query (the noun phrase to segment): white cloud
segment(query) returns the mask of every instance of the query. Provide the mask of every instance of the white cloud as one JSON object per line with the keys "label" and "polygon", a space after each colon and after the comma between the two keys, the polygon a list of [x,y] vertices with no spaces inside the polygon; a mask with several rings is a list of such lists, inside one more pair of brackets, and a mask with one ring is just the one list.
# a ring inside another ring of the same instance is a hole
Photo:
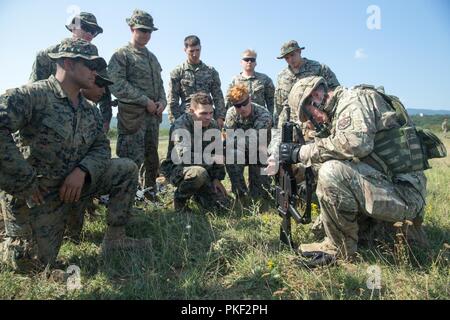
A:
{"label": "white cloud", "polygon": [[360,48],[356,50],[354,56],[355,59],[360,60],[367,59],[368,57],[369,56],[365,53],[363,48]]}

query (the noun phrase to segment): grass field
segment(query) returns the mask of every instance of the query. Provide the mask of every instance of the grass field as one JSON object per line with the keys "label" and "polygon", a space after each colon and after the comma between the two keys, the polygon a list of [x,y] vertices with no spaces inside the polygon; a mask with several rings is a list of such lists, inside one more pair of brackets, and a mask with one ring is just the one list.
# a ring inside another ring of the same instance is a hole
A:
{"label": "grass field", "polygon": [[[425,226],[431,245],[427,251],[411,248],[404,244],[389,244],[373,248],[361,248],[358,262],[341,264],[331,267],[308,270],[300,265],[296,256],[279,242],[280,219],[274,209],[263,213],[257,213],[257,203],[250,210],[220,214],[195,210],[191,216],[173,211],[170,192],[163,195],[164,205],[140,204],[136,217],[128,228],[128,234],[137,237],[151,237],[152,249],[140,252],[129,252],[103,259],[99,258],[98,252],[105,229],[105,209],[101,208],[102,217],[87,221],[83,230],[81,245],[64,242],[58,258],[67,265],[75,265],[80,268],[81,289],[70,291],[66,285],[49,280],[42,276],[27,276],[15,274],[5,269],[0,270],[0,299],[357,299],[450,299],[449,249],[450,229],[449,209],[450,201],[450,158],[432,160],[433,169],[425,172],[428,178],[428,204],[426,210]],[[308,226],[295,227],[294,234],[296,242],[309,242],[314,240]],[[368,289],[367,282],[374,267],[380,270],[381,289]],[[160,154],[164,155],[167,144],[161,142]],[[443,139],[450,151],[450,139]]]}

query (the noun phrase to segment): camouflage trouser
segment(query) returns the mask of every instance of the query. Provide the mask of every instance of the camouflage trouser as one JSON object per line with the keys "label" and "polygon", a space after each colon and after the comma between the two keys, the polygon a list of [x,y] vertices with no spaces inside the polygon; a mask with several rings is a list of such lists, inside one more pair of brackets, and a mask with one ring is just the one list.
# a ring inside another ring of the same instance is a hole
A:
{"label": "camouflage trouser", "polygon": [[232,190],[234,194],[239,195],[243,195],[249,193],[250,197],[255,198],[264,198],[269,199],[270,187],[271,182],[270,177],[266,175],[263,171],[264,167],[259,165],[248,165],[248,188],[244,176],[244,170],[246,165],[233,164],[231,165],[226,165],[226,169],[230,179],[232,186]]}
{"label": "camouflage trouser", "polygon": [[76,204],[65,204],[59,200],[59,190],[51,190],[45,197],[45,205],[29,208],[24,201],[8,195],[2,201],[6,232],[6,236],[2,246],[2,260],[13,268],[20,269],[21,262],[26,263],[36,254],[39,262],[45,265],[54,263],[58,254],[63,238],[69,214],[80,207],[85,206],[85,200],[99,195],[110,194],[110,200],[108,206],[107,224],[111,226],[122,226],[127,223],[131,208],[134,202],[138,171],[136,166],[130,159],[112,159],[107,171],[103,174],[95,184],[86,184],[83,189],[80,202]]}
{"label": "camouflage trouser", "polygon": [[158,145],[159,141],[159,118],[154,116],[146,115],[146,117],[142,127],[135,134],[124,134],[119,132],[117,141],[116,154],[122,158],[130,158],[135,162],[139,169],[139,178],[141,185],[145,185],[147,187],[155,188],[159,167]]}
{"label": "camouflage trouser", "polygon": [[217,194],[213,191],[211,178],[206,169],[200,166],[194,166],[184,167],[178,166],[173,169],[170,178],[170,182],[177,187],[174,194],[174,198],[182,200],[188,199],[194,196],[194,200],[200,204],[203,207],[207,209],[213,207],[219,202],[224,201],[223,197]]}
{"label": "camouflage trouser", "polygon": [[[320,203],[323,222],[326,234],[344,257],[348,257],[354,254],[357,249],[359,225],[357,221],[360,214],[377,220],[394,222],[408,220],[413,220],[422,213],[425,205],[422,195],[412,184],[405,182],[392,183],[380,172],[365,163],[358,163],[343,161],[332,160],[324,163],[321,167],[318,175],[317,194]],[[418,187],[424,186],[427,181],[417,181]]]}

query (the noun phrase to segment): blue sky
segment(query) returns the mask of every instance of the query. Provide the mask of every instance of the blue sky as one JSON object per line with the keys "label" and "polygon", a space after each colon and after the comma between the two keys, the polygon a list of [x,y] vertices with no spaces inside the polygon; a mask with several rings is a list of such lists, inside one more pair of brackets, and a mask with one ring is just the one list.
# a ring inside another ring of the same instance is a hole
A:
{"label": "blue sky", "polygon": [[[19,86],[27,82],[36,52],[58,42],[63,38],[71,35],[64,26],[70,18],[74,8],[94,13],[105,32],[94,39],[101,55],[108,61],[115,50],[129,42],[130,32],[125,21],[136,7],[151,13],[159,30],[153,34],[148,48],[156,54],[163,68],[163,77],[167,91],[169,72],[186,58],[182,48],[185,35],[196,34],[202,39],[202,60],[218,69],[225,91],[232,77],[240,71],[240,53],[247,48],[254,48],[258,53],[258,71],[268,74],[276,82],[277,75],[286,65],[285,61],[275,59],[283,42],[294,39],[306,47],[303,56],[327,64],[336,74],[342,85],[349,86],[361,83],[384,85],[387,92],[399,96],[408,108],[450,109],[450,0],[390,0],[354,0],[290,1],[224,0],[218,1],[206,0],[190,1],[172,0],[136,1],[132,0],[120,2],[94,0],[48,1],[18,1],[0,0],[0,31],[2,42],[0,53],[0,94],[8,88]],[[369,30],[367,20],[372,18],[372,12],[366,13],[370,4],[380,8],[381,28]]]}

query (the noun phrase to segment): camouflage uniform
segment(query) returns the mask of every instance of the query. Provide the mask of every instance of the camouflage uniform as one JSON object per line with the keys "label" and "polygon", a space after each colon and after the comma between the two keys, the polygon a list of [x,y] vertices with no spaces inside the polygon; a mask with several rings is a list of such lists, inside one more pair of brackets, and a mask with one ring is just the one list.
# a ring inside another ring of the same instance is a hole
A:
{"label": "camouflage uniform", "polygon": [[[33,64],[32,71],[29,78],[29,82],[32,83],[37,81],[42,80],[48,79],[51,75],[55,75],[56,71],[56,63],[47,55],[50,53],[59,53],[59,44],[57,44],[39,52]],[[100,34],[104,31],[98,24],[95,16],[90,13],[82,12],[74,18],[71,25],[66,25],[66,28],[70,31],[72,31],[73,25],[75,19],[79,19],[79,23],[83,24],[87,24],[97,29]]]}
{"label": "camouflage uniform", "polygon": [[[161,121],[161,117],[149,114],[145,108],[150,99],[155,102],[160,102],[163,106],[167,105],[161,74],[162,69],[155,55],[146,48],[136,48],[130,44],[117,50],[111,58],[108,67],[108,73],[114,84],[109,87],[112,93],[119,100],[118,111],[118,136],[116,153],[120,157],[127,157],[131,159],[141,168],[142,164],[145,169],[145,183],[147,187],[155,188],[159,167],[158,149],[159,135],[159,125]],[[129,26],[157,30],[153,25],[153,20],[149,14],[137,9],[133,14],[132,18],[127,20]]]}
{"label": "camouflage uniform", "polygon": [[[47,79],[20,88],[7,91],[0,99],[0,186],[5,192],[2,198],[5,220],[6,238],[2,245],[2,260],[16,268],[20,268],[36,254],[42,264],[53,264],[60,248],[68,215],[75,205],[83,205],[83,201],[95,195],[111,194],[107,223],[111,226],[122,226],[126,224],[128,215],[132,205],[137,181],[137,168],[132,161],[125,159],[111,160],[109,141],[103,132],[101,117],[97,109],[92,107],[81,95],[79,105],[74,108],[54,75]],[[73,204],[64,204],[59,197],[59,190],[66,177],[77,167],[88,173],[82,192],[81,202]],[[105,67],[106,63],[93,52],[95,47],[82,40],[69,40],[62,47],[69,47],[100,62]],[[18,130],[25,145],[30,146],[30,153],[25,159],[12,139],[11,133]],[[31,195],[42,186],[49,190],[44,196],[45,205],[39,206],[31,202]]]}
{"label": "camouflage uniform", "polygon": [[[279,73],[275,93],[275,97],[274,101],[275,107],[275,124],[278,124],[278,117],[285,106],[289,106],[287,101],[289,93],[294,84],[300,79],[311,76],[320,76],[325,79],[329,88],[333,89],[340,85],[333,71],[327,66],[316,61],[301,57],[304,63],[303,64],[298,72],[294,73],[289,66]],[[292,40],[284,44],[281,49],[281,55],[277,59],[282,59],[287,54],[297,49],[304,49],[304,47],[300,48],[297,42]]]}
{"label": "camouflage uniform", "polygon": [[[206,164],[202,156],[202,163],[198,164],[194,162],[195,153],[194,146],[194,121],[190,113],[185,113],[174,122],[173,127],[173,135],[171,138],[174,142],[171,148],[169,147],[166,159],[166,168],[165,175],[169,177],[170,182],[177,187],[174,196],[175,199],[185,201],[193,196],[196,201],[204,208],[209,209],[216,206],[217,202],[221,202],[225,199],[213,191],[211,182],[215,179],[222,181],[225,177],[225,170],[224,166],[216,163],[210,164]],[[191,164],[174,164],[171,159],[173,152],[179,159],[183,159],[183,155],[188,154],[190,155]],[[201,129],[202,135],[206,130],[213,129],[219,130],[214,119],[209,126]],[[191,138],[190,141],[183,141],[182,132],[189,132]],[[203,150],[212,142],[202,141],[202,149],[197,151],[203,155]]]}
{"label": "camouflage uniform", "polygon": [[189,100],[191,95],[198,92],[204,92],[211,95],[213,99],[215,109],[214,112],[214,117],[216,120],[220,118],[225,119],[226,111],[224,99],[221,89],[221,83],[218,72],[212,67],[208,66],[202,62],[198,65],[195,66],[188,63],[189,62],[185,62],[178,66],[170,73],[170,78],[168,98],[169,108],[169,118],[172,123],[187,111],[190,102]]}
{"label": "camouflage uniform", "polygon": [[[248,77],[243,76],[242,73],[234,77],[229,87],[230,88],[237,84],[241,83],[246,84],[250,94],[252,101],[257,104],[266,108],[272,116],[274,109],[274,96],[275,88],[273,83],[271,79],[266,75],[262,73],[255,72],[254,76]],[[232,104],[227,100],[226,106],[227,110],[231,108]]]}
{"label": "camouflage uniform", "polygon": [[[39,52],[38,53],[32,67],[32,71],[29,78],[29,82],[32,83],[37,81],[42,80],[48,79],[51,75],[55,75],[56,71],[56,63],[47,55],[50,53],[59,53],[59,44],[50,47]],[[99,107],[102,112],[102,114],[104,121],[109,123],[112,117],[111,106],[110,108],[111,100],[111,95],[108,89],[105,93],[99,102]],[[92,14],[83,12],[82,11],[78,17],[81,23],[86,23],[96,27],[101,34],[103,30],[97,23],[96,17]],[[67,25],[66,27],[70,32],[72,25]]]}
{"label": "camouflage uniform", "polygon": [[[346,89],[339,86],[324,107],[325,112],[331,116],[332,129],[329,138],[316,138],[315,142],[301,147],[298,158],[306,166],[321,164],[318,174],[317,194],[319,199],[324,227],[329,243],[335,247],[341,256],[350,257],[356,252],[359,226],[357,220],[362,216],[384,221],[392,222],[408,220],[421,221],[424,212],[426,191],[426,178],[422,170],[391,176],[381,170],[371,159],[375,134],[380,131],[399,127],[395,113],[386,101],[375,91],[362,88]],[[312,90],[326,80],[318,77],[309,77],[297,83],[293,88],[289,97],[289,105],[293,108],[303,103],[307,96],[305,88],[307,87]]]}
{"label": "camouflage uniform", "polygon": [[[227,164],[226,168],[232,184],[233,193],[239,196],[249,193],[252,198],[267,198],[270,185],[270,178],[265,174],[261,172],[263,169],[265,164],[248,164],[249,152],[249,141],[246,137],[245,146],[245,156],[247,164]],[[231,129],[235,130],[240,129],[245,130],[253,129],[257,132],[262,129],[266,129],[268,137],[267,142],[268,144],[270,141],[270,132],[272,125],[272,116],[268,111],[268,110],[252,102],[252,111],[250,117],[246,118],[241,117],[236,111],[235,107],[228,109],[224,127],[227,129]],[[248,189],[244,178],[244,169],[246,165],[249,167],[249,187]],[[239,151],[235,140],[234,158],[236,161]],[[261,147],[260,141],[258,141],[256,145]]]}

